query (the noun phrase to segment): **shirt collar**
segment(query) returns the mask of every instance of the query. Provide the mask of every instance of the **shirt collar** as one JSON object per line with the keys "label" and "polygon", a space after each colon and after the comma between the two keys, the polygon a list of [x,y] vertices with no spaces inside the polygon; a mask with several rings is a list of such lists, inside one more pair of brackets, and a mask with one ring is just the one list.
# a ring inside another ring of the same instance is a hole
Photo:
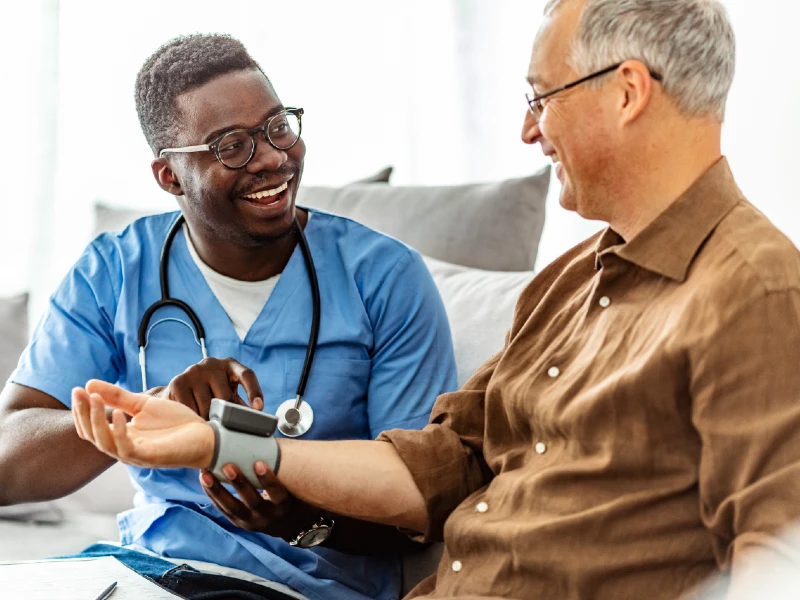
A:
{"label": "shirt collar", "polygon": [[652,222],[629,242],[624,243],[621,237],[609,228],[602,234],[597,247],[597,267],[600,268],[602,256],[606,254],[614,254],[643,268],[679,282],[683,282],[694,259],[702,245],[716,227],[742,197],[734,179],[727,160],[723,157],[697,180],[688,190],[669,206]]}

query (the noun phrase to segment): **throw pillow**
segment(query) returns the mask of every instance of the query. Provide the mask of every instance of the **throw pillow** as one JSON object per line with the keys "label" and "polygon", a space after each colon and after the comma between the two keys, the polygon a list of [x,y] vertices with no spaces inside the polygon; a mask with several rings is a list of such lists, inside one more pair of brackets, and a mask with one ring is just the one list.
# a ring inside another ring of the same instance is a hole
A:
{"label": "throw pillow", "polygon": [[498,271],[528,271],[534,267],[545,216],[545,203],[550,181],[550,166],[531,176],[494,183],[448,186],[413,186],[401,187],[360,184],[334,188],[299,188],[297,203],[348,217],[401,240],[426,255],[439,260],[476,268]]}
{"label": "throw pillow", "polygon": [[506,332],[511,327],[515,308],[518,298],[534,276],[533,271],[515,272],[504,272],[480,270],[446,263],[427,257],[423,257],[441,296],[447,313],[453,339],[459,389],[484,362],[503,348]]}
{"label": "throw pillow", "polygon": [[360,180],[353,182],[354,183],[389,183],[393,170],[393,166],[388,166],[374,174],[370,176]]}
{"label": "throw pillow", "polygon": [[[114,207],[98,201],[94,206],[94,220],[93,236],[110,231],[120,231],[136,219],[161,212],[167,212],[156,209],[146,210]],[[368,177],[357,181],[349,185],[360,184],[388,184],[394,168],[389,166]],[[311,190],[312,197],[316,188],[311,186],[303,190]],[[176,210],[177,205],[168,210]]]}

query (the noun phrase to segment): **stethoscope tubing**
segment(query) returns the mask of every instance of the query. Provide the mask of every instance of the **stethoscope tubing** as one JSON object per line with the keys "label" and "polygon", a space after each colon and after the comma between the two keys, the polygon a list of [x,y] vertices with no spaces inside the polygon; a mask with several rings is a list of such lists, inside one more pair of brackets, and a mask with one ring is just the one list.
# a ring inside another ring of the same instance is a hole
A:
{"label": "stethoscope tubing", "polygon": [[[147,391],[146,366],[146,351],[149,335],[148,327],[155,312],[165,307],[173,306],[184,312],[194,327],[203,357],[207,357],[205,338],[205,331],[199,318],[191,307],[186,302],[169,296],[168,266],[170,250],[175,237],[185,221],[184,216],[180,214],[169,230],[162,249],[159,266],[159,271],[161,298],[149,306],[143,314],[138,331],[139,361],[141,369],[143,391]],[[319,283],[312,255],[303,229],[295,219],[294,223],[309,279],[312,297],[312,320],[310,334],[303,368],[296,392],[296,408],[300,408],[318,344],[321,315],[321,305]]]}

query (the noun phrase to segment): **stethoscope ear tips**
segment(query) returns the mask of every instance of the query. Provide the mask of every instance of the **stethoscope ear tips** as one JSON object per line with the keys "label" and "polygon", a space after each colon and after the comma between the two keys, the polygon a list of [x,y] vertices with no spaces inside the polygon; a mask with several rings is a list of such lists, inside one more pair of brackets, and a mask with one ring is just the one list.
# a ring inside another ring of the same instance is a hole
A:
{"label": "stethoscope ear tips", "polygon": [[281,433],[287,437],[299,437],[305,434],[310,428],[314,420],[314,415],[313,410],[309,404],[300,398],[296,398],[287,400],[279,406],[276,415],[279,419],[278,428]]}

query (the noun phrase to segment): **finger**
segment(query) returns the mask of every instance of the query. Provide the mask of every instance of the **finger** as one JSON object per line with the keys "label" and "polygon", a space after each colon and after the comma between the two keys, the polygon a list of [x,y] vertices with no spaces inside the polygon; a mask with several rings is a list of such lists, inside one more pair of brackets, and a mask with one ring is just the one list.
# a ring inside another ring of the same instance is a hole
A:
{"label": "finger", "polygon": [[251,511],[263,512],[266,507],[265,500],[259,492],[245,476],[238,467],[232,464],[228,464],[223,467],[224,473],[238,493],[243,504]]}
{"label": "finger", "polygon": [[136,394],[123,389],[116,385],[98,380],[90,380],[86,385],[86,390],[91,394],[96,394],[100,396],[102,401],[105,405],[120,409],[129,415],[134,416],[140,412],[150,397],[144,394]]}
{"label": "finger", "polygon": [[95,446],[107,454],[113,456],[117,456],[116,447],[111,429],[107,419],[105,408],[102,398],[96,394],[90,394],[90,415],[92,431]]}
{"label": "finger", "polygon": [[176,401],[186,406],[195,413],[199,414],[195,397],[186,377],[178,376],[172,381],[168,387],[169,399]]}
{"label": "finger", "polygon": [[234,359],[229,358],[225,360],[226,367],[230,381],[240,384],[243,386],[251,406],[258,410],[263,410],[263,393],[255,372]]}
{"label": "finger", "polygon": [[240,384],[244,389],[251,406],[258,410],[263,410],[263,393],[257,377],[254,371],[232,358],[227,358],[225,362],[229,380],[233,383]]}
{"label": "finger", "polygon": [[208,385],[204,382],[203,382],[192,390],[193,400],[197,408],[197,412],[203,419],[208,420],[209,416],[211,400],[212,400],[212,392]]}
{"label": "finger", "polygon": [[241,405],[246,405],[239,396],[236,390],[236,385],[231,383],[225,371],[221,370],[215,370],[209,373],[209,384],[213,397],[223,399]]}
{"label": "finger", "polygon": [[114,409],[112,413],[112,434],[118,457],[124,462],[128,462],[134,464],[136,457],[132,440],[129,438],[127,428],[127,421],[125,413],[119,409]]}
{"label": "finger", "polygon": [[79,437],[86,440],[87,436],[84,430],[81,415],[81,411],[88,406],[89,396],[87,392],[82,388],[77,387],[72,390],[72,405],[71,407],[75,424],[76,431]]}
{"label": "finger", "polygon": [[262,461],[257,461],[254,465],[254,470],[263,490],[268,494],[270,501],[276,504],[280,504],[291,498],[288,490],[280,483],[275,475],[268,465]]}
{"label": "finger", "polygon": [[[245,522],[249,514],[248,509],[226,489],[212,473],[206,471],[201,474],[201,482],[207,495],[222,513],[234,524],[244,528]],[[210,484],[207,483],[209,476],[211,480]]]}

